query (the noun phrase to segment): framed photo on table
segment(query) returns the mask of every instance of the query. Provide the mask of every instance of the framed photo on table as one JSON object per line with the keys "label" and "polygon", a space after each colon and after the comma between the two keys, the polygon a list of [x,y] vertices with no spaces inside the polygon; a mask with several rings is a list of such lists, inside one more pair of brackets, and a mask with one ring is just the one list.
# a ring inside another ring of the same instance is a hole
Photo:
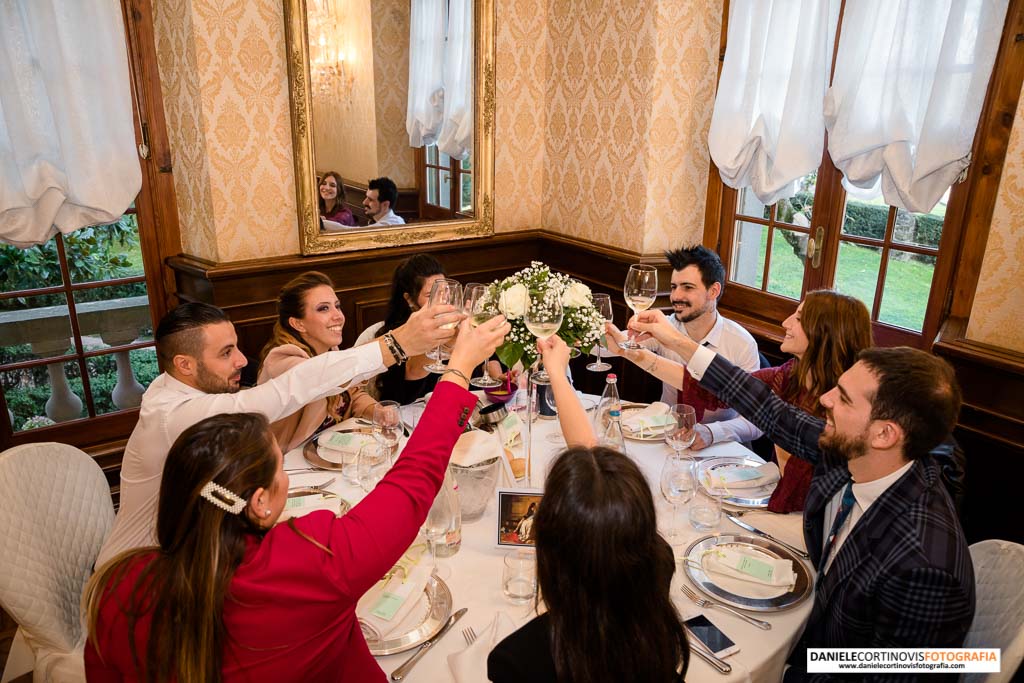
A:
{"label": "framed photo on table", "polygon": [[497,520],[496,537],[498,547],[534,548],[535,544],[533,529],[533,522],[543,494],[542,489],[524,488],[498,488],[497,493]]}

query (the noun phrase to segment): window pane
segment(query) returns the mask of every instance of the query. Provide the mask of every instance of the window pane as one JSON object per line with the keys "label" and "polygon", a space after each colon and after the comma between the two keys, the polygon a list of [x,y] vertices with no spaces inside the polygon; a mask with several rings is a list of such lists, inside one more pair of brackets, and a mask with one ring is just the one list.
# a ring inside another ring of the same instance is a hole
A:
{"label": "window pane", "polygon": [[437,148],[434,144],[426,148],[426,159],[428,164],[437,164]]}
{"label": "window pane", "polygon": [[144,390],[159,372],[154,347],[129,351],[123,351],[87,359],[90,384],[95,410],[98,415],[138,407]]}
{"label": "window pane", "polygon": [[[62,282],[56,246],[56,237],[44,244],[24,249],[0,244],[0,291],[9,292],[55,286],[60,286]],[[0,307],[7,303],[0,301]]]}
{"label": "window pane", "polygon": [[81,283],[144,275],[141,251],[139,240],[136,214],[121,217],[120,221],[110,225],[89,227],[78,230],[64,238],[68,265],[72,282]]}
{"label": "window pane", "polygon": [[472,176],[468,174],[463,174],[461,177],[462,190],[461,188],[461,205],[460,210],[463,212],[472,212],[473,206],[473,197]]}
{"label": "window pane", "polygon": [[880,198],[869,201],[847,198],[844,214],[842,233],[846,235],[865,237],[880,240],[884,238],[889,212],[889,206]]}
{"label": "window pane", "polygon": [[739,191],[737,207],[737,214],[745,216],[758,217],[765,219],[769,219],[770,208],[761,203],[760,201],[749,188],[745,188]]}
{"label": "window pane", "polygon": [[737,221],[734,240],[730,279],[736,282],[760,289],[762,285],[768,227],[742,221]]}
{"label": "window pane", "polygon": [[469,171],[472,169],[472,155],[468,155],[463,161],[462,159],[461,166],[462,170]]}
{"label": "window pane", "polygon": [[940,203],[933,210],[931,214],[912,214],[901,209],[897,210],[892,239],[896,242],[927,247],[938,248],[944,222],[945,205]]}
{"label": "window pane", "polygon": [[793,197],[781,200],[776,204],[776,221],[796,225],[802,227],[810,227],[812,218],[812,210],[816,187],[816,179],[817,171],[802,178],[798,182],[798,190]]}
{"label": "window pane", "polygon": [[835,280],[835,289],[841,292],[858,298],[865,304],[870,312],[872,309],[881,259],[881,248],[863,246],[840,240]]}
{"label": "window pane", "polygon": [[84,349],[88,351],[129,344],[134,342],[152,340],[153,333],[145,282],[125,285],[116,285],[75,292],[76,310]]}
{"label": "window pane", "polygon": [[439,155],[439,159],[437,163],[441,166],[448,168],[452,167],[451,166],[451,158],[448,154],[440,153]]}
{"label": "window pane", "polygon": [[6,363],[65,355],[73,352],[72,332],[65,294],[56,294],[1,301],[0,310],[0,363]]}
{"label": "window pane", "polygon": [[77,363],[69,362],[0,373],[0,381],[10,413],[13,417],[13,431],[22,431],[86,416],[85,402],[82,398],[80,374]]}
{"label": "window pane", "polygon": [[439,203],[438,197],[437,176],[437,169],[428,167],[426,170],[427,180],[427,203],[437,206]]}
{"label": "window pane", "polygon": [[439,205],[446,209],[451,209],[451,185],[450,172],[446,170],[440,171]]}
{"label": "window pane", "polygon": [[801,295],[808,235],[791,230],[775,229],[772,244],[772,254],[769,267],[769,277],[767,291],[798,300]]}
{"label": "window pane", "polygon": [[889,254],[884,288],[878,317],[879,321],[918,332],[922,330],[935,267],[936,257],[892,250]]}

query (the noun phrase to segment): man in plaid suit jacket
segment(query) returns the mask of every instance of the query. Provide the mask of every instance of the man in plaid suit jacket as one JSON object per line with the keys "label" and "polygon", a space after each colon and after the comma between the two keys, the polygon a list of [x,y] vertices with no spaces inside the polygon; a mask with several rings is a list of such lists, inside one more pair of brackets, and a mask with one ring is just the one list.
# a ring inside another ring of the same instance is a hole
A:
{"label": "man in plaid suit jacket", "polygon": [[[785,681],[828,680],[830,676],[805,672],[807,647],[838,648],[958,647],[962,644],[973,618],[975,602],[973,569],[967,545],[951,500],[941,479],[941,468],[929,452],[950,433],[959,410],[960,394],[952,369],[945,362],[925,352],[907,348],[866,350],[833,389],[820,398],[829,418],[824,421],[796,409],[775,396],[766,385],[707,349],[700,349],[665,323],[659,310],[636,315],[630,326],[672,346],[689,365],[689,372],[707,388],[764,431],[776,444],[814,464],[814,475],[804,510],[804,536],[813,565],[819,569],[813,609],[801,641],[791,657]],[[850,476],[856,484],[888,483],[863,511],[859,494],[847,524],[832,530]],[[912,680],[920,675],[868,674],[860,680]],[[928,681],[944,679],[931,674]]]}

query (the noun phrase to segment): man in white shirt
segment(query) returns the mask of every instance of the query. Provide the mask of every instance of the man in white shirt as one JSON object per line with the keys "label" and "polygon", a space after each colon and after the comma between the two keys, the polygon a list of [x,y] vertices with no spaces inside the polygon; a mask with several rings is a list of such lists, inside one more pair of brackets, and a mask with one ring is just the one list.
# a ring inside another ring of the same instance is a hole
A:
{"label": "man in white shirt", "polygon": [[368,379],[410,355],[419,355],[454,335],[455,330],[440,327],[459,318],[451,306],[425,308],[413,314],[405,324],[373,342],[347,350],[329,352],[310,358],[277,378],[253,388],[240,390],[241,370],[248,362],[237,346],[235,329],[222,309],[206,304],[189,303],[178,307],[163,317],[156,331],[156,349],[166,371],[156,378],[143,395],[138,422],[126,445],[121,467],[120,508],[113,527],[96,560],[97,567],[124,551],[141,546],[155,545],[157,502],[164,462],[175,439],[186,429],[211,415],[234,412],[260,412],[273,422],[302,408],[307,403],[335,394]]}
{"label": "man in white shirt", "polygon": [[389,177],[380,177],[369,181],[363,204],[366,214],[372,221],[368,227],[376,227],[398,225],[405,225],[405,220],[393,212],[398,198],[398,192],[396,184]]}

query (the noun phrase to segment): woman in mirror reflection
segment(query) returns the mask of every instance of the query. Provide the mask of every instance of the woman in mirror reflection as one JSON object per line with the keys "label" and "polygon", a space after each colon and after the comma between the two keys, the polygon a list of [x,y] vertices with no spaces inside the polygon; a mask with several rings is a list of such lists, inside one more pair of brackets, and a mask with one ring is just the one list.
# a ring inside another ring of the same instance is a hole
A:
{"label": "woman in mirror reflection", "polygon": [[536,546],[539,598],[548,610],[500,642],[488,656],[488,678],[494,683],[596,681],[683,681],[688,665],[689,649],[684,628],[670,597],[670,585],[676,566],[671,546],[658,534],[654,501],[648,483],[636,463],[618,451],[598,445],[591,424],[567,376],[570,348],[556,335],[538,343],[559,408],[559,420],[568,448],[553,463],[544,484],[544,495],[535,514],[532,531]]}
{"label": "woman in mirror reflection", "polygon": [[357,223],[351,210],[345,205],[343,184],[340,175],[333,171],[327,171],[321,179],[318,188],[318,200],[320,217],[348,226],[356,226]]}
{"label": "woman in mirror reflection", "polygon": [[[309,271],[294,278],[283,287],[278,298],[278,317],[273,329],[272,336],[262,350],[257,382],[261,384],[281,375],[296,365],[314,356],[340,348],[345,318],[332,281],[324,273]],[[353,387],[341,393],[308,404],[297,412],[274,423],[271,428],[278,442],[286,452],[299,445],[320,428],[353,417],[372,419],[376,401],[361,387]]]}

